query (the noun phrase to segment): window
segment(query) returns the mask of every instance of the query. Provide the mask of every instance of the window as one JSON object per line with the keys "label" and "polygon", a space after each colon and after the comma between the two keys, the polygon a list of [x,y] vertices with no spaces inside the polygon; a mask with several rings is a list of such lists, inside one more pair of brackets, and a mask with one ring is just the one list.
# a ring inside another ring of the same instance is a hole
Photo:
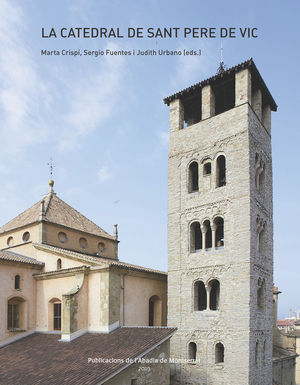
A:
{"label": "window", "polygon": [[22,237],[23,242],[28,242],[30,239],[30,234],[27,230],[26,233],[25,231]]}
{"label": "window", "polygon": [[198,178],[198,163],[196,162],[192,162],[189,166],[189,173],[188,190],[189,192],[193,192],[198,190],[199,189]]}
{"label": "window", "polygon": [[261,192],[264,190],[265,176],[265,164],[261,158],[258,153],[256,153],[255,160],[255,171],[256,169],[255,178],[255,184],[257,189]]}
{"label": "window", "polygon": [[131,385],[137,385],[137,379],[131,379]]}
{"label": "window", "polygon": [[7,245],[10,247],[11,246],[13,246],[14,242],[14,240],[12,236],[8,237],[7,241]]}
{"label": "window", "polygon": [[62,232],[59,232],[58,234],[58,238],[61,243],[66,243],[68,239],[66,233]]}
{"label": "window", "polygon": [[8,317],[7,328],[10,329],[15,329],[19,328],[19,304],[15,303],[8,303]]}
{"label": "window", "polygon": [[255,347],[255,365],[259,364],[258,363],[258,359],[259,345],[259,341],[257,341]]}
{"label": "window", "polygon": [[259,278],[258,282],[257,297],[257,305],[258,309],[262,309],[264,308],[265,296],[265,280],[260,278]]}
{"label": "window", "polygon": [[20,288],[20,276],[18,275],[16,275],[14,281],[14,288],[17,290],[21,289]]}
{"label": "window", "polygon": [[87,239],[83,237],[79,239],[79,241],[80,247],[84,249],[87,248],[88,244]]}
{"label": "window", "polygon": [[266,251],[266,239],[265,235],[266,221],[258,216],[257,217],[256,221],[257,229],[257,252],[260,254],[264,255]]}
{"label": "window", "polygon": [[54,330],[61,330],[61,303],[54,303],[53,306],[53,320]]}
{"label": "window", "polygon": [[101,252],[105,251],[105,244],[103,242],[99,242],[98,244],[98,248],[99,252]]}
{"label": "window", "polygon": [[211,173],[211,162],[208,162],[204,164],[203,167],[203,175],[210,175]]}
{"label": "window", "polygon": [[201,227],[199,222],[193,222],[190,227],[190,252],[196,252],[202,249],[202,236]]}
{"label": "window", "polygon": [[153,295],[149,300],[149,305],[148,303],[149,309],[148,315],[149,317],[149,326],[162,326],[162,302],[160,298],[156,295]]}
{"label": "window", "polygon": [[196,343],[192,342],[190,342],[188,346],[188,356],[189,360],[196,360],[197,348],[197,347]]}
{"label": "window", "polygon": [[234,75],[228,79],[217,85],[217,86],[213,87],[213,89],[215,96],[215,115],[222,113],[234,107],[235,105],[235,79]]}
{"label": "window", "polygon": [[266,339],[263,344],[263,365],[267,364],[266,363]]}
{"label": "window", "polygon": [[220,342],[215,345],[215,363],[223,363],[224,361],[224,345]]}
{"label": "window", "polygon": [[208,221],[207,219],[203,224],[205,233],[205,249],[211,249],[212,247],[212,232],[209,219]]}
{"label": "window", "polygon": [[203,282],[202,281],[198,281],[194,283],[194,310],[197,311],[201,311],[206,309],[207,307],[207,294],[205,286]]}
{"label": "window", "polygon": [[59,257],[59,259],[57,259],[57,270],[63,269],[62,268],[62,261]]}
{"label": "window", "polygon": [[226,160],[224,155],[220,155],[217,159],[217,187],[221,187],[226,185]]}
{"label": "window", "polygon": [[223,218],[219,217],[217,218],[216,218],[214,222],[216,227],[215,234],[215,245],[217,248],[221,248],[224,247],[224,222]]}
{"label": "window", "polygon": [[215,280],[210,281],[209,285],[210,293],[209,299],[211,300],[209,302],[210,306],[210,310],[212,310],[214,311],[219,309],[219,304],[220,290],[220,286],[219,281],[214,279]]}
{"label": "window", "polygon": [[18,297],[16,297],[9,300],[7,306],[7,329],[11,330],[18,329],[25,326],[24,323],[24,317],[22,317],[23,314],[25,310],[24,306],[25,302],[22,298]]}
{"label": "window", "polygon": [[197,123],[201,120],[201,91],[198,95],[194,95],[191,97],[186,98],[182,101],[184,112],[184,123],[185,127],[187,127]]}

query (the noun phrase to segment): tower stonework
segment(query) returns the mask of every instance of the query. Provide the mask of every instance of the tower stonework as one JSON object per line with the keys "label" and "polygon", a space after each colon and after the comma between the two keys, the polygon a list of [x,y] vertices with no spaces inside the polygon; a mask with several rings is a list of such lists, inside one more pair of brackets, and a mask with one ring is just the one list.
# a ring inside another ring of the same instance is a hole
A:
{"label": "tower stonework", "polygon": [[225,71],[222,66],[216,75],[163,100],[170,108],[170,137],[168,189],[168,326],[176,326],[178,330],[171,340],[171,357],[177,360],[171,374],[171,384],[228,385],[272,385],[272,329],[273,247],[272,180],[271,136],[271,110],[276,111],[277,107],[253,61],[249,60]]}

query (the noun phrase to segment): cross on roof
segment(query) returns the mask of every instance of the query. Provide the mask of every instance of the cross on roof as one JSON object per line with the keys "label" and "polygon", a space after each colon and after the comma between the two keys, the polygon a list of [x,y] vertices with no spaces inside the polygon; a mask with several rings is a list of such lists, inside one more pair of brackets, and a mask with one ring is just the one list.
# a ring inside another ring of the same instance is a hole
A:
{"label": "cross on roof", "polygon": [[50,170],[50,178],[52,181],[53,174],[53,170],[55,166],[54,165],[52,157],[50,157],[50,161],[46,164],[49,166]]}

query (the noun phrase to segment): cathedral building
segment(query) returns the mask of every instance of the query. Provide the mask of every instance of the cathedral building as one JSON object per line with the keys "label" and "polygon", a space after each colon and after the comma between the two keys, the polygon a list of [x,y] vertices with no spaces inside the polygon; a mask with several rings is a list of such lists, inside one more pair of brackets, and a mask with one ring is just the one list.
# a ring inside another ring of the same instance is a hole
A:
{"label": "cathedral building", "polygon": [[[109,234],[70,206],[57,196],[53,189],[54,182],[50,180],[50,192],[41,200],[0,228],[0,348],[1,363],[0,384],[33,384],[39,376],[46,378],[54,373],[61,382],[62,375],[66,384],[87,384],[84,374],[95,379],[89,384],[119,384],[123,381],[135,384],[139,375],[137,365],[128,365],[127,358],[135,359],[148,354],[152,358],[156,358],[160,355],[168,356],[169,339],[176,329],[166,328],[167,273],[123,262],[118,259],[118,230],[115,224],[113,235]],[[168,364],[153,366],[150,379],[160,378],[164,385],[169,385],[169,370]],[[92,360],[87,372],[87,357],[95,358],[116,358],[120,360],[118,366],[110,363],[99,372]],[[53,356],[58,357],[59,365],[50,365],[49,360]],[[27,380],[21,380],[21,366],[27,374]],[[73,356],[70,356],[69,345],[61,342],[70,342],[73,348]],[[81,364],[73,363],[74,357],[81,356]],[[14,349],[21,349],[21,359]],[[14,359],[19,369],[15,370]],[[32,373],[28,368],[36,368]]]}
{"label": "cathedral building", "polygon": [[[109,234],[59,198],[53,190],[54,182],[49,180],[50,191],[43,199],[0,228],[0,383],[4,385],[61,383],[73,385],[295,385],[296,350],[299,346],[298,334],[286,336],[276,329],[278,289],[273,287],[273,226],[271,114],[278,107],[253,61],[250,59],[227,70],[222,62],[216,75],[164,99],[170,110],[170,137],[168,187],[168,273],[119,261],[118,253],[118,229],[115,224],[113,234]],[[150,363],[142,366],[135,360],[148,359]]]}

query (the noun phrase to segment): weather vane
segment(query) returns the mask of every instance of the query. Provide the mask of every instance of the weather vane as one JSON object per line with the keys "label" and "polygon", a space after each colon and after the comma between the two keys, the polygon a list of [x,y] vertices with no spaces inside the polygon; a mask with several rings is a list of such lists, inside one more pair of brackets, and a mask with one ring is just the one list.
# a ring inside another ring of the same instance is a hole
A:
{"label": "weather vane", "polygon": [[46,164],[49,166],[50,170],[50,178],[52,181],[53,175],[53,170],[55,166],[54,167],[53,159],[51,156],[50,159],[49,163]]}
{"label": "weather vane", "polygon": [[226,70],[227,68],[224,63],[223,60],[223,48],[222,43],[221,41],[220,54],[220,64],[217,71],[217,74],[220,74]]}

